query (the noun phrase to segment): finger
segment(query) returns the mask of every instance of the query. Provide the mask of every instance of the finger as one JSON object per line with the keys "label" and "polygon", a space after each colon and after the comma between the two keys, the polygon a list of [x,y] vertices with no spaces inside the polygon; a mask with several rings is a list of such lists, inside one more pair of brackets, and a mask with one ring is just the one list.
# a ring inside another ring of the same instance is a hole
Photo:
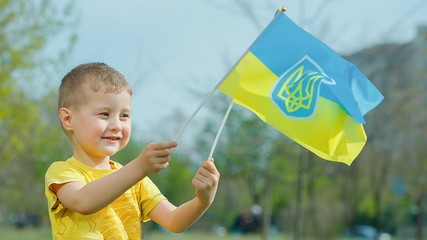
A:
{"label": "finger", "polygon": [[162,169],[167,168],[169,165],[169,160],[161,159],[156,159],[154,164],[155,168]]}
{"label": "finger", "polygon": [[204,170],[199,170],[195,176],[194,178],[198,179],[201,182],[206,182],[211,181],[212,174],[211,176],[211,173],[210,175],[208,171]]}
{"label": "finger", "polygon": [[175,141],[165,141],[163,142],[154,142],[149,144],[150,147],[154,150],[160,150],[164,149],[173,148],[177,146],[177,142]]}
{"label": "finger", "polygon": [[201,184],[203,184],[204,185],[200,187],[205,187],[207,186],[212,187],[218,185],[219,175],[215,175],[211,173],[205,169],[200,169],[193,179],[195,179]]}
{"label": "finger", "polygon": [[205,168],[201,167],[200,170],[199,168],[196,174],[197,175],[195,176],[200,175],[204,177],[208,178],[212,175],[213,175],[210,171]]}
{"label": "finger", "polygon": [[151,162],[155,164],[163,164],[170,161],[170,158],[168,157],[154,157],[156,158],[152,158]]}
{"label": "finger", "polygon": [[201,189],[206,187],[209,183],[209,180],[208,179],[204,177],[199,175],[200,176],[195,176],[192,181],[193,186],[197,189]]}
{"label": "finger", "polygon": [[201,185],[200,181],[195,178],[192,179],[192,183],[193,187],[197,190],[200,189],[200,183]]}
{"label": "finger", "polygon": [[159,146],[162,148],[172,148],[177,147],[177,142],[175,141],[162,141],[164,142],[159,142]]}
{"label": "finger", "polygon": [[174,150],[170,148],[166,148],[168,149],[156,150],[153,151],[153,156],[158,157],[167,157],[173,154],[174,152]]}
{"label": "finger", "polygon": [[201,164],[201,168],[203,168],[207,170],[211,173],[217,175],[219,175],[219,173],[215,165],[212,161],[206,161]]}
{"label": "finger", "polygon": [[165,163],[161,166],[164,168],[164,169],[168,167],[169,165],[169,161]]}

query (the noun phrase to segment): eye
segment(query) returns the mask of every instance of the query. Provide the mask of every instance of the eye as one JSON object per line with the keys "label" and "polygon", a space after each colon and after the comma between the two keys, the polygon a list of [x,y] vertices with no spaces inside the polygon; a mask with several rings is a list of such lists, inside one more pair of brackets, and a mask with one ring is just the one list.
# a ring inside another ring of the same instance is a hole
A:
{"label": "eye", "polygon": [[125,119],[130,118],[130,114],[128,113],[124,113],[119,116],[122,118],[127,118]]}
{"label": "eye", "polygon": [[103,117],[108,117],[109,115],[109,113],[107,112],[102,112],[98,114]]}

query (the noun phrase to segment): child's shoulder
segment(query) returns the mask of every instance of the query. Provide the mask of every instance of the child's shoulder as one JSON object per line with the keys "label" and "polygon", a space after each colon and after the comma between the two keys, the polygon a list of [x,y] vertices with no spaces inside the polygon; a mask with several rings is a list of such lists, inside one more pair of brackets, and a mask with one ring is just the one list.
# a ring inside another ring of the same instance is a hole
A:
{"label": "child's shoulder", "polygon": [[64,175],[75,174],[80,172],[75,164],[73,164],[73,158],[70,158],[64,161],[56,161],[52,163],[51,164],[47,170],[45,176],[47,178],[54,178],[58,176]]}
{"label": "child's shoulder", "polygon": [[45,176],[45,180],[48,185],[52,184],[53,183],[58,183],[56,184],[72,181],[77,181],[85,183],[85,178],[84,174],[79,168],[79,167],[74,164],[73,163],[72,158],[71,158],[64,161],[57,161],[52,163],[47,170]]}
{"label": "child's shoulder", "polygon": [[58,161],[52,162],[48,169],[49,172],[49,169],[54,169],[64,167],[69,167],[70,165],[69,160],[72,158],[69,158],[69,159],[61,161]]}

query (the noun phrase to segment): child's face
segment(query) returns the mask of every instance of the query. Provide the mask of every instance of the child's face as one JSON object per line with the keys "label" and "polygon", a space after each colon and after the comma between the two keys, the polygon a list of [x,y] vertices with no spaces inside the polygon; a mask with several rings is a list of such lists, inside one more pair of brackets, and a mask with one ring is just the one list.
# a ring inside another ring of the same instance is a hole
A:
{"label": "child's face", "polygon": [[72,118],[73,134],[72,139],[74,146],[74,154],[79,155],[83,154],[93,159],[100,158],[104,158],[107,156],[111,156],[126,146],[129,141],[131,133],[131,97],[125,90],[118,94],[112,93],[94,92],[87,89],[88,93],[88,100],[86,104],[80,107],[77,111],[73,111]]}

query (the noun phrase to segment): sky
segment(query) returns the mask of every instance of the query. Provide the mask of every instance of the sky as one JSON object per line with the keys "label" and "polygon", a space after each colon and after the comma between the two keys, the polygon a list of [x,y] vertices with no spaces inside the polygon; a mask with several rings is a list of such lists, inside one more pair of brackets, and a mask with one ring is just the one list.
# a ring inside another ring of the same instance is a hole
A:
{"label": "sky", "polygon": [[[427,1],[423,0],[291,0],[287,1],[269,0],[179,0],[160,0],[152,1],[130,0],[75,0],[76,9],[80,16],[79,23],[76,28],[78,39],[75,48],[70,57],[66,71],[58,73],[58,83],[66,72],[79,64],[89,62],[104,62],[121,72],[132,86],[134,94],[132,99],[133,125],[143,134],[155,135],[161,124],[179,126],[184,123],[171,118],[173,112],[177,110],[189,117],[207,95],[224,76],[262,30],[272,19],[277,8],[287,7],[286,14],[296,23],[325,43],[340,54],[348,54],[374,45],[391,42],[408,42],[415,38],[419,26],[427,24]],[[252,18],[242,9],[251,9]],[[59,43],[52,42],[52,49]],[[172,131],[170,138],[176,134]]]}

